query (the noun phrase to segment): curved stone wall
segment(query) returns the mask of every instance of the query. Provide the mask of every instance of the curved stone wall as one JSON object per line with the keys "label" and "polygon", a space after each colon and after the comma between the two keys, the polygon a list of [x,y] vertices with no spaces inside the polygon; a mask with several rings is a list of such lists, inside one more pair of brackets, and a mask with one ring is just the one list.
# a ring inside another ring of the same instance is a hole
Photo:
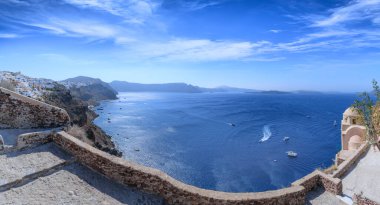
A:
{"label": "curved stone wall", "polygon": [[27,97],[8,90],[0,87],[0,128],[45,128],[58,127],[66,125],[70,120],[69,116],[66,111],[62,109]]}
{"label": "curved stone wall", "polygon": [[314,172],[292,184],[290,187],[273,191],[250,193],[230,193],[201,189],[181,182],[156,169],[145,167],[118,157],[113,156],[94,148],[87,144],[64,132],[60,132],[53,135],[52,140],[65,150],[76,157],[79,162],[104,175],[111,179],[123,184],[137,187],[148,192],[160,195],[170,204],[200,204],[204,205],[215,204],[227,205],[225,204],[238,205],[259,204],[272,205],[276,204],[281,205],[292,205],[305,204],[305,197],[307,192],[318,186],[323,186],[326,190],[336,194],[341,194],[342,190],[341,180],[333,178],[319,171]]}

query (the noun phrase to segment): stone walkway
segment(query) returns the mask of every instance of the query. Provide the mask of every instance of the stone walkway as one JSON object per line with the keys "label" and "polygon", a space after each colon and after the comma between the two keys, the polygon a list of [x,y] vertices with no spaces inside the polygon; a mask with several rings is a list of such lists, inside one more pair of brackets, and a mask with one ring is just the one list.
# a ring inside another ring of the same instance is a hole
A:
{"label": "stone walkway", "polygon": [[380,176],[380,151],[376,149],[376,151],[371,147],[364,157],[359,161],[357,165],[352,168],[342,179],[343,187],[343,194],[344,194],[352,198],[355,193],[358,194],[363,193],[363,196],[368,198],[380,204],[380,182],[377,180]]}
{"label": "stone walkway", "polygon": [[33,205],[42,204],[68,204],[72,205],[79,204],[103,204],[156,205],[166,204],[162,198],[142,192],[134,188],[128,187],[114,182],[80,164],[73,161],[72,158],[53,143],[49,143],[31,149],[0,155],[0,204],[10,204],[14,205],[29,204]]}
{"label": "stone walkway", "polygon": [[318,189],[312,191],[307,194],[306,199],[307,202],[306,205],[347,205],[344,203],[334,195],[326,191],[322,188],[318,188]]}

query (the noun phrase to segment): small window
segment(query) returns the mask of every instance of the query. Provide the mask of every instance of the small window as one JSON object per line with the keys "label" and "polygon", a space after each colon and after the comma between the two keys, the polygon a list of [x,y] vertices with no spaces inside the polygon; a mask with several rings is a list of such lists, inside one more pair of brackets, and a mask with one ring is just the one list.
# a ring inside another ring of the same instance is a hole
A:
{"label": "small window", "polygon": [[356,125],[354,124],[356,124],[356,119],[352,119],[352,124]]}

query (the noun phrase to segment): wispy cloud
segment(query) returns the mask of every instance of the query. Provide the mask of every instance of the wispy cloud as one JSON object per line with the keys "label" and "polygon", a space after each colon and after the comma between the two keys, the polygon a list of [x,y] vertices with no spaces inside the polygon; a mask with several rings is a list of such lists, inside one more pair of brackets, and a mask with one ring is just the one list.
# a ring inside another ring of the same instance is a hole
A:
{"label": "wispy cloud", "polygon": [[246,58],[251,56],[255,53],[254,49],[263,46],[267,42],[250,43],[252,42],[215,41],[212,41],[207,39],[175,39],[167,42],[161,43],[150,43],[139,45],[136,51],[141,57],[145,57],[166,61],[209,61],[232,60],[237,60]]}
{"label": "wispy cloud", "polygon": [[[124,49],[129,54],[144,60],[149,59],[163,61],[223,61],[227,60],[240,61],[276,61],[283,60],[287,54],[320,51],[337,51],[346,49],[371,47],[380,48],[380,0],[355,0],[344,6],[330,10],[323,16],[311,15],[301,19],[312,26],[304,26],[307,30],[292,41],[287,41],[281,38],[282,42],[261,41],[235,40],[210,38],[173,36],[167,33],[156,35],[151,27],[146,28],[142,25],[155,16],[155,12],[161,4],[155,0],[62,0],[59,5],[69,7],[73,13],[69,15],[61,15],[55,14],[53,8],[47,7],[41,11],[37,10],[38,6],[31,4],[32,0],[23,1],[19,0],[5,0],[0,3],[30,4],[24,8],[29,15],[14,15],[10,12],[5,11],[13,24],[23,25],[34,32],[45,32],[46,34],[77,38],[84,38],[91,41],[102,40],[109,40],[118,45],[118,49]],[[169,2],[175,4],[188,11],[192,11],[218,5],[226,0],[197,0],[191,1],[179,0]],[[9,33],[0,34],[0,38],[19,38],[23,33],[13,34],[10,30]],[[350,27],[351,23],[364,23],[369,20],[372,24],[368,27]],[[94,16],[86,12],[86,18],[78,14],[78,9],[95,12]],[[111,14],[112,18],[98,18],[99,11]],[[277,29],[272,29],[267,32],[276,33],[278,37],[285,33]],[[30,15],[31,11],[35,11],[37,15]],[[115,22],[114,18],[123,20]],[[126,22],[140,25],[124,24]]]}
{"label": "wispy cloud", "polygon": [[1,3],[4,4],[11,4],[26,5],[30,5],[28,1],[22,0],[2,0],[1,2],[0,0],[0,5]]}
{"label": "wispy cloud", "polygon": [[95,9],[110,13],[110,14],[123,17],[126,22],[130,23],[141,24],[145,22],[145,20],[151,16],[158,5],[158,4],[152,1],[148,0],[127,0],[129,1],[121,0],[64,0],[66,3],[83,8]]}
{"label": "wispy cloud", "polygon": [[316,27],[322,27],[335,26],[346,23],[359,22],[365,20],[370,20],[374,23],[378,24],[380,12],[380,0],[356,0],[349,3],[348,5],[330,10],[330,14],[326,17],[316,16],[314,18],[314,22],[312,25]]}
{"label": "wispy cloud", "polygon": [[303,20],[305,24],[311,25],[312,32],[306,33],[293,42],[273,44],[263,49],[263,52],[302,52],[325,51],[337,51],[346,49],[372,47],[373,48],[380,48],[380,18],[380,0],[354,0],[343,6],[329,10],[325,16],[312,14],[308,16],[302,16],[297,19],[295,16],[290,17],[298,22]]}
{"label": "wispy cloud", "polygon": [[176,1],[170,0],[163,0],[161,5],[168,8],[173,8],[185,11],[191,11],[189,12],[201,10],[206,8],[216,6],[224,3],[229,0],[174,0]]}
{"label": "wispy cloud", "polygon": [[70,36],[81,36],[103,38],[109,38],[114,37],[119,32],[114,28],[106,24],[102,24],[98,22],[90,21],[81,21],[83,20],[75,21],[65,20],[54,18],[46,22],[49,24],[30,24],[30,25],[46,29],[58,34],[64,34]]}
{"label": "wispy cloud", "polygon": [[220,4],[224,2],[222,1],[210,1],[200,0],[198,0],[193,1],[185,2],[184,1],[183,6],[189,10],[195,11],[193,10],[199,10],[203,9],[207,7],[215,6]]}
{"label": "wispy cloud", "polygon": [[274,33],[278,33],[282,32],[282,30],[272,29],[273,30],[269,30],[269,32]]}
{"label": "wispy cloud", "polygon": [[0,33],[0,38],[17,38],[21,36],[17,34],[7,33]]}

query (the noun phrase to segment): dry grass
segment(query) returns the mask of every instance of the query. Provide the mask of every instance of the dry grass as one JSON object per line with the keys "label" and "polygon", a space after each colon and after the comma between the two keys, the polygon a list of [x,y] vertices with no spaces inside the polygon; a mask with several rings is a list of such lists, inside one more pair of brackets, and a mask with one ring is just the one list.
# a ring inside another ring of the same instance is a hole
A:
{"label": "dry grass", "polygon": [[92,145],[93,143],[88,137],[86,132],[84,128],[77,126],[79,125],[75,125],[71,126],[68,130],[68,134],[69,134],[88,144]]}
{"label": "dry grass", "polygon": [[327,174],[331,174],[335,171],[337,170],[337,166],[334,164],[329,167],[323,170],[322,171]]}

